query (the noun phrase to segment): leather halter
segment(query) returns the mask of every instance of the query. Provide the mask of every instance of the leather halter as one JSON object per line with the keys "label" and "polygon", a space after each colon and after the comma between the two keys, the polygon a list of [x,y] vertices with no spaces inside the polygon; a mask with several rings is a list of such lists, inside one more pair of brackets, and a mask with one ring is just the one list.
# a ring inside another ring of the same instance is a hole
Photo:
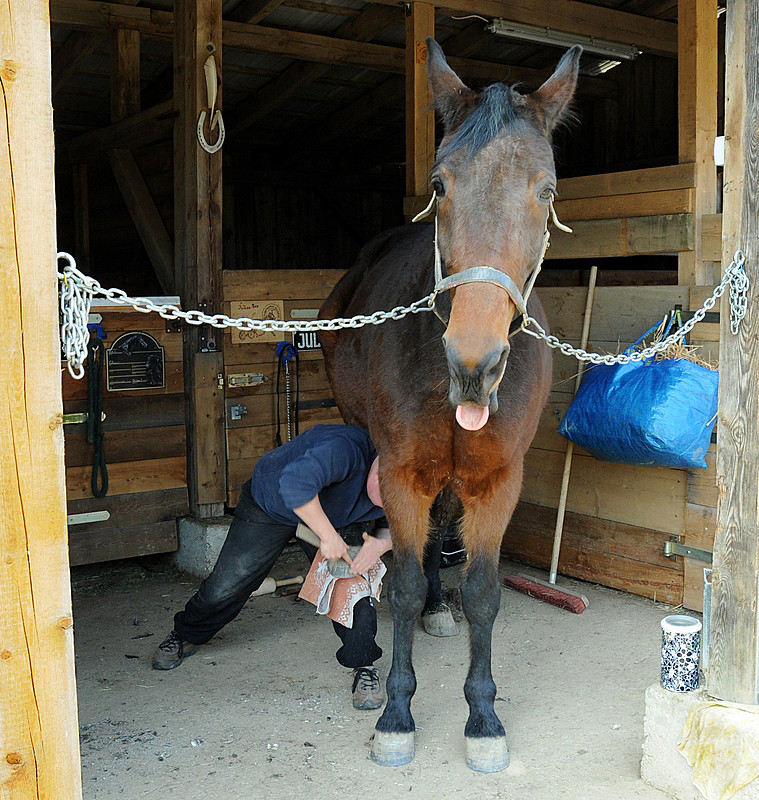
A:
{"label": "leather halter", "polygon": [[[512,278],[503,272],[489,266],[482,265],[469,268],[445,277],[442,270],[442,260],[438,240],[438,219],[436,214],[434,224],[434,252],[435,286],[429,302],[436,315],[447,327],[448,321],[439,311],[435,302],[438,294],[465,283],[484,282],[498,286],[505,290],[516,307],[521,317],[521,322],[515,319],[509,331],[510,337],[525,327],[527,320],[527,303],[542,265],[549,244],[550,236],[548,224],[550,217],[558,228],[571,233],[571,228],[562,224],[556,216],[552,195],[546,218],[542,247],[540,255],[526,282],[524,289],[521,291]],[[412,221],[417,221],[429,213],[438,197],[434,192],[427,208],[415,216]]]}

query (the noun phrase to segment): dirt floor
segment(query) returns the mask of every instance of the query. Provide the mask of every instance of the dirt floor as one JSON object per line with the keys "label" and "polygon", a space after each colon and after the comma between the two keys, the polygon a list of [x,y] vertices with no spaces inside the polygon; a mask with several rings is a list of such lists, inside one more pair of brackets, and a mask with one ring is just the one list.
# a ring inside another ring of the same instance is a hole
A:
{"label": "dirt floor", "polygon": [[[521,800],[661,800],[666,796],[640,781],[639,772],[643,734],[644,689],[659,678],[660,621],[672,608],[602,587],[559,579],[589,596],[590,607],[579,616],[504,588],[501,609],[494,628],[493,672],[498,688],[496,709],[506,728],[512,764],[501,774],[475,774],[465,766],[463,732],[467,711],[462,688],[468,662],[468,634],[458,602],[459,566],[442,571],[446,594],[459,622],[459,635],[448,639],[432,638],[418,628],[413,649],[419,687],[411,707],[417,724],[415,761],[399,769],[378,767],[368,757],[377,712],[355,711],[350,703],[350,672],[333,660],[338,641],[328,620],[315,617],[313,607],[291,596],[251,598],[240,617],[176,670],[161,673],[150,668],[151,652],[171,629],[173,612],[182,607],[197,585],[197,579],[173,570],[164,559],[153,558],[76,568],[72,572],[84,795],[87,800],[162,798],[253,800],[400,798],[517,798]],[[390,665],[392,626],[387,600],[378,605],[384,676]],[[308,564],[298,549],[288,550],[275,568],[274,577],[305,573]],[[525,570],[504,560],[503,575]]]}

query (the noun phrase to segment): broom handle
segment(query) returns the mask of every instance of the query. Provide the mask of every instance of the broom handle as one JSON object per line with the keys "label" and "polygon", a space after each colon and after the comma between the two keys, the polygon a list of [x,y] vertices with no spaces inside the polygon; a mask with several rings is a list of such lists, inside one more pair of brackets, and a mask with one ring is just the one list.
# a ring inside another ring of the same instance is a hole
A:
{"label": "broom handle", "polygon": [[[549,577],[549,583],[556,584],[558,563],[564,521],[574,444],[569,440],[566,450],[557,515]],[[588,340],[593,301],[597,275],[597,266],[591,266],[583,324],[580,347],[585,350]],[[577,392],[581,382],[584,369],[584,362],[579,362],[578,371],[576,376],[573,397]]]}

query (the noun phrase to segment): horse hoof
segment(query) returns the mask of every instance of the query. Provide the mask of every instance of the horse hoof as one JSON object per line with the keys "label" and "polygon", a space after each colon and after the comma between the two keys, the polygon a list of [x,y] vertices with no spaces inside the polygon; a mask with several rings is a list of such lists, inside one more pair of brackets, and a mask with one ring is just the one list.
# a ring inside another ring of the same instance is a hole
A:
{"label": "horse hoof", "polygon": [[467,766],[475,771],[487,773],[497,772],[509,767],[509,755],[506,743],[505,737],[466,738],[466,758]]}
{"label": "horse hoof", "polygon": [[435,612],[422,615],[422,624],[425,631],[430,635],[440,637],[448,637],[456,635],[458,631],[457,626],[449,607],[442,603]]}
{"label": "horse hoof", "polygon": [[371,759],[380,766],[400,766],[408,763],[414,759],[414,733],[392,732],[386,732],[376,731],[371,750]]}

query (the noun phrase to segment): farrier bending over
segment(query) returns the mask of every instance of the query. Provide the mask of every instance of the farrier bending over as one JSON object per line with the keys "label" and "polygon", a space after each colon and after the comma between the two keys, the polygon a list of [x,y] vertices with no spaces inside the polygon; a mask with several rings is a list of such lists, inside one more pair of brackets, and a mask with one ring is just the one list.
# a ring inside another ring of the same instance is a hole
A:
{"label": "farrier bending over", "polygon": [[[379,491],[377,453],[365,429],[344,425],[324,425],[315,427],[263,456],[256,464],[251,480],[244,484],[231,526],[214,568],[182,610],[174,616],[174,629],[158,647],[153,657],[154,669],[173,669],[238,615],[251,594],[260,586],[302,520],[320,538],[322,555],[329,560],[345,559],[351,566],[351,574],[364,574],[393,546]],[[353,670],[353,706],[362,709],[380,708],[385,699],[375,662],[383,655],[375,640],[377,628],[376,612],[371,597],[362,597],[353,607],[353,623],[350,629],[334,621],[333,626],[342,643],[335,656],[340,664]],[[319,550],[301,541],[301,545],[312,560]],[[347,547],[352,544],[363,545],[351,562]],[[365,531],[373,523],[376,531],[372,537]],[[344,529],[348,542],[337,530]]]}

